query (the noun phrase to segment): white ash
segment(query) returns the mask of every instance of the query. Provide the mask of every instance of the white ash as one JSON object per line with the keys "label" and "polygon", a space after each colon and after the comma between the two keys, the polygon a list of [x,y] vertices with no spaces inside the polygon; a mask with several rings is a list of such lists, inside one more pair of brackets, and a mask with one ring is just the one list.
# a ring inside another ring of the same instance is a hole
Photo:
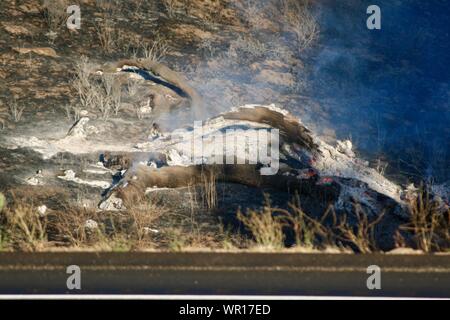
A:
{"label": "white ash", "polygon": [[47,213],[47,207],[46,205],[42,205],[38,207],[37,206],[37,210],[40,217],[45,217]]}
{"label": "white ash", "polygon": [[84,227],[87,229],[92,231],[98,229],[98,224],[95,220],[89,219],[85,221]]}
{"label": "white ash", "polygon": [[143,230],[145,235],[154,234],[159,234],[160,232],[159,230],[152,228],[148,227],[144,227]]}
{"label": "white ash", "polygon": [[105,211],[117,211],[126,210],[126,208],[123,203],[123,200],[113,195],[111,195],[111,196],[100,203],[99,208],[100,210]]}
{"label": "white ash", "polygon": [[352,143],[350,140],[346,140],[342,141],[338,140],[337,143],[337,150],[342,153],[345,154],[350,157],[353,158],[355,157],[355,154],[352,149],[353,147]]}
{"label": "white ash", "polygon": [[[126,142],[117,142],[109,144],[100,144],[94,141],[90,141],[88,137],[82,136],[83,130],[76,130],[77,135],[58,140],[41,140],[34,137],[19,137],[11,140],[13,147],[28,147],[42,154],[44,158],[54,155],[58,152],[69,152],[75,154],[103,151],[118,152],[159,152],[167,154],[169,166],[179,165],[184,166],[190,166],[200,160],[208,161],[208,156],[203,159],[194,159],[190,157],[192,149],[192,143],[198,143],[203,136],[205,143],[204,147],[205,153],[214,151],[217,146],[212,138],[216,132],[225,128],[234,127],[252,129],[271,128],[266,124],[247,121],[225,119],[220,115],[204,122],[201,134],[187,129],[176,130],[171,133],[169,139],[157,138],[152,141],[130,143]],[[352,178],[365,183],[372,189],[393,199],[400,203],[404,203],[401,198],[402,188],[389,180],[355,156],[350,142],[341,142],[335,147],[325,142],[316,135],[311,134],[314,141],[318,146],[321,155],[315,157],[312,166],[320,176],[334,176],[344,178]],[[290,145],[286,150],[295,158],[314,157],[309,152],[294,145]],[[274,105],[245,105],[239,108],[252,108],[261,107],[278,112],[292,120],[293,116],[287,111]],[[60,179],[71,179],[78,183],[93,184],[103,188],[107,187],[107,183],[102,181],[94,182],[88,182],[77,178],[64,176]],[[238,111],[239,107],[231,110]],[[299,120],[299,125],[303,126]]]}
{"label": "white ash", "polygon": [[82,180],[84,179],[77,178],[75,172],[72,170],[67,170],[64,172],[64,176],[58,176],[58,178],[66,181],[70,181],[78,184],[87,185],[94,187],[105,189],[109,188],[112,184],[109,182],[98,180]]}
{"label": "white ash", "polygon": [[87,117],[83,117],[76,122],[75,123],[69,130],[67,134],[68,137],[84,137],[86,136],[85,125],[91,120]]}

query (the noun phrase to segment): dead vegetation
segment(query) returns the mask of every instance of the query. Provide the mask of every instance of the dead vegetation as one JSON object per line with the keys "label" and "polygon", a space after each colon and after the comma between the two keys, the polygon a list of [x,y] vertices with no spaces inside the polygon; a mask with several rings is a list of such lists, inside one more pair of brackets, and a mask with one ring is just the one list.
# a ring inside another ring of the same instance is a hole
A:
{"label": "dead vegetation", "polygon": [[66,11],[70,4],[68,0],[43,0],[42,5],[42,13],[45,19],[47,25],[50,31],[55,32],[59,31],[64,25],[66,21],[68,16]]}
{"label": "dead vegetation", "polygon": [[117,44],[118,32],[113,23],[112,20],[107,17],[106,16],[103,20],[95,24],[96,35],[100,45],[103,50],[107,53],[112,53],[116,47]]}
{"label": "dead vegetation", "polygon": [[8,103],[9,115],[10,119],[14,122],[17,123],[21,121],[25,107],[24,106],[20,106],[16,99],[14,98],[12,98]]}
{"label": "dead vegetation", "polygon": [[[55,248],[94,249],[104,251],[122,251],[156,249],[176,251],[195,250],[236,250],[245,249],[261,251],[280,251],[288,247],[295,251],[320,251],[332,248],[338,251],[351,251],[361,253],[380,252],[375,233],[376,228],[383,218],[385,213],[370,218],[359,204],[355,204],[353,213],[349,215],[338,215],[331,206],[321,217],[312,216],[303,210],[298,195],[285,208],[273,207],[268,196],[261,210],[248,210],[244,213],[239,211],[236,216],[250,236],[241,234],[239,230],[225,229],[219,221],[215,223],[205,223],[198,214],[200,209],[213,210],[213,206],[197,195],[192,197],[192,208],[190,216],[174,213],[156,200],[139,192],[128,192],[124,199],[125,211],[115,212],[99,212],[95,208],[77,206],[68,202],[69,197],[58,190],[29,188],[13,190],[9,193],[10,202],[0,213],[0,250],[39,251]],[[426,193],[420,193],[410,204],[411,222],[402,227],[403,236],[408,235],[414,242],[413,247],[426,252],[448,251],[450,241],[450,224],[448,208],[443,211],[439,203],[429,198]],[[188,189],[191,194],[205,194],[207,189],[213,190],[215,185],[215,175],[206,177],[197,189]],[[46,203],[48,209],[44,212],[38,208],[41,203]],[[27,195],[27,202],[18,200]],[[216,195],[210,199],[217,199]]]}
{"label": "dead vegetation", "polygon": [[7,104],[0,100],[0,130],[4,130],[6,126],[7,122],[7,120],[10,116]]}
{"label": "dead vegetation", "polygon": [[252,63],[260,59],[267,54],[267,48],[265,44],[257,39],[253,37],[249,36],[240,36],[231,42],[227,53],[226,54],[228,58],[235,61],[239,65],[248,63]]}
{"label": "dead vegetation", "polygon": [[86,57],[82,57],[77,62],[75,66],[75,76],[71,83],[72,86],[75,90],[78,96],[79,102],[83,109],[88,110],[95,106],[93,104],[94,97],[91,88],[90,74],[91,74],[93,70],[93,66],[89,62],[89,61]]}
{"label": "dead vegetation", "polygon": [[249,209],[245,215],[239,211],[237,215],[238,218],[251,233],[254,238],[256,248],[272,250],[278,250],[284,247],[284,241],[283,224],[280,218],[274,215],[278,211],[270,206],[270,202],[267,200],[265,205],[261,211],[250,210]]}
{"label": "dead vegetation", "polygon": [[305,213],[301,207],[300,199],[297,195],[289,205],[290,211],[283,211],[284,218],[292,229],[295,236],[295,244],[297,247],[312,248],[324,248],[327,246],[333,246],[334,237],[325,223],[325,222],[332,210],[332,208],[328,209],[323,216],[319,219],[314,218]]}
{"label": "dead vegetation", "polygon": [[[215,230],[211,230],[202,223],[198,221],[196,216],[186,217],[173,213],[160,203],[137,191],[129,192],[124,199],[125,211],[117,212],[98,212],[95,207],[82,207],[66,203],[66,199],[48,211],[45,216],[39,216],[34,203],[41,203],[48,194],[33,195],[33,200],[25,205],[31,216],[45,224],[45,228],[38,228],[44,231],[29,241],[22,240],[29,238],[12,236],[8,231],[13,229],[7,219],[4,225],[4,236],[3,249],[10,249],[32,251],[48,250],[53,248],[92,249],[103,251],[124,251],[156,249],[161,249],[177,251],[204,248],[222,248],[221,241],[226,237]],[[232,240],[227,240],[227,247],[231,246]],[[13,201],[10,207],[14,210],[15,206]],[[37,220],[33,221],[38,225]],[[162,230],[161,225],[165,226]]]}
{"label": "dead vegetation", "polygon": [[43,249],[47,240],[46,227],[47,229],[47,219],[44,217],[40,217],[36,208],[32,206],[20,205],[13,209],[6,209],[3,215],[4,225],[5,231],[1,232],[6,234],[12,245],[20,250],[27,251],[37,251]]}
{"label": "dead vegetation", "polygon": [[[297,196],[289,205],[289,210],[271,207],[269,200],[260,211],[249,210],[246,214],[238,213],[238,218],[253,237],[253,247],[272,250],[286,246],[286,234],[293,235],[295,247],[323,250],[328,247],[335,247],[347,249],[361,253],[368,253],[380,251],[375,234],[376,228],[385,215],[384,211],[373,217],[369,217],[360,204],[354,204],[354,209],[352,215],[337,215],[331,206],[320,219],[303,212]],[[433,198],[426,189],[422,188],[415,197],[408,200],[408,211],[410,215],[410,221],[399,229],[404,232],[403,236],[397,233],[397,245],[405,246],[407,242],[405,237],[413,240],[412,247],[426,252],[447,252],[450,247],[450,209],[440,201]]]}
{"label": "dead vegetation", "polygon": [[100,1],[97,5],[101,10],[100,17],[93,22],[95,39],[105,54],[109,56],[114,55],[129,58],[129,57],[150,59],[156,61],[160,61],[170,52],[168,42],[156,30],[151,37],[144,37],[138,32],[129,32],[118,26],[117,17],[124,17],[124,19],[133,19],[136,17],[142,19],[140,11],[144,3],[149,6],[154,10],[155,3],[146,3],[141,0],[134,0],[131,8],[123,9],[123,2],[109,1]]}
{"label": "dead vegetation", "polygon": [[294,0],[281,0],[281,16],[284,17],[286,26],[288,30],[294,33],[298,45],[298,49],[302,51],[310,47],[314,41],[319,37],[319,27],[316,20],[310,11],[310,2],[307,0],[302,1]]}
{"label": "dead vegetation", "polygon": [[[249,245],[258,249],[269,250],[279,250],[285,247],[288,242],[292,243],[294,247],[306,249],[323,249],[327,247],[335,246],[334,242],[336,238],[331,228],[325,224],[325,220],[328,216],[329,210],[325,213],[321,219],[317,219],[305,213],[301,208],[298,196],[295,197],[289,205],[289,209],[275,208],[271,206],[270,200],[266,194],[265,204],[261,211],[249,210],[244,214],[239,211],[237,217],[251,234],[253,238],[253,244]],[[290,234],[291,239],[287,242],[286,234]]]}
{"label": "dead vegetation", "polygon": [[[338,216],[332,207],[328,208],[321,218],[317,218],[303,212],[298,195],[288,205],[289,209],[272,208],[268,197],[262,211],[249,210],[246,214],[238,213],[238,218],[250,232],[253,236],[256,247],[272,250],[282,248],[288,243],[293,243],[293,247],[316,250],[322,250],[333,247],[350,250],[361,253],[368,253],[378,251],[377,245],[374,233],[376,225],[379,224],[384,214],[382,213],[370,220],[359,204],[355,204],[354,215],[351,220],[346,215]],[[286,239],[286,234],[290,235],[291,239]]]}
{"label": "dead vegetation", "polygon": [[368,253],[378,251],[377,241],[374,234],[376,225],[379,224],[384,215],[384,212],[380,213],[377,217],[370,219],[362,209],[360,204],[354,204],[354,211],[355,221],[354,223],[350,223],[347,216],[345,215],[340,218],[338,223],[335,228],[337,231],[337,238],[346,243],[348,243],[359,252],[364,253]]}
{"label": "dead vegetation", "polygon": [[174,17],[178,8],[177,5],[177,1],[175,0],[163,0],[163,3],[166,10],[168,16],[172,18]]}
{"label": "dead vegetation", "polygon": [[[93,72],[93,66],[91,65],[86,57],[82,57],[76,66],[75,72],[75,76],[71,83],[72,86],[78,95],[78,100],[82,109],[98,112],[103,120],[107,120],[113,112],[117,116],[121,107],[121,83],[111,74],[104,73],[97,79],[92,76]],[[75,117],[79,116],[80,110],[76,106],[71,108],[74,110]],[[66,110],[69,115],[71,113]]]}
{"label": "dead vegetation", "polygon": [[64,107],[66,114],[67,119],[70,121],[76,122],[76,121],[80,120],[81,116],[82,109],[81,106],[77,105],[72,105],[68,104],[64,106]]}
{"label": "dead vegetation", "polygon": [[162,38],[158,33],[152,39],[151,43],[141,40],[138,45],[138,49],[133,52],[133,56],[136,60],[136,58],[141,58],[152,61],[157,62],[161,62],[164,58],[170,51],[167,41]]}
{"label": "dead vegetation", "polygon": [[[308,0],[271,0],[262,2],[260,1],[251,0],[243,2],[242,9],[245,18],[253,29],[262,29],[269,28],[270,22],[281,23],[281,28],[286,32],[292,33],[295,37],[297,49],[301,52],[310,47],[317,39],[319,35],[319,26],[316,19],[311,11],[312,3]],[[276,21],[270,21],[273,16],[281,17]]]}
{"label": "dead vegetation", "polygon": [[[27,188],[28,192],[23,190],[9,192],[10,204],[0,214],[0,245],[3,250],[38,251],[47,250],[58,247],[75,249],[92,248],[109,251],[127,251],[153,247],[153,223],[167,212],[164,207],[143,199],[139,202],[132,205],[128,203],[129,207],[126,212],[117,213],[113,212],[99,212],[94,208],[77,206],[69,203],[68,195],[62,194],[55,190],[39,190]],[[46,202],[48,206],[43,211],[38,205]],[[22,197],[25,192],[29,195],[25,202]],[[51,198],[57,198],[56,203],[48,203]]]}
{"label": "dead vegetation", "polygon": [[[10,190],[7,194],[8,204],[4,210],[0,212],[0,250],[35,251],[42,251],[59,249],[70,250],[128,251],[156,249],[176,251],[185,250],[205,250],[238,248],[244,243],[244,239],[228,230],[224,230],[219,222],[215,223],[206,223],[203,216],[198,215],[198,210],[203,210],[203,203],[198,203],[194,211],[188,215],[170,210],[157,199],[139,192],[127,192],[127,196],[123,200],[126,210],[117,212],[98,211],[95,206],[85,206],[83,201],[74,203],[70,194],[62,193],[59,189],[45,187],[35,188],[30,186]],[[202,194],[203,186],[198,186],[196,193]],[[46,210],[39,209],[45,203]],[[197,199],[201,199],[200,194]]]}
{"label": "dead vegetation", "polygon": [[206,172],[202,172],[201,181],[202,179],[203,196],[205,205],[207,210],[211,211],[215,209],[217,205],[217,184],[216,186],[217,175],[215,171],[214,170],[210,170]]}
{"label": "dead vegetation", "polygon": [[407,204],[410,217],[410,221],[400,229],[410,232],[413,236],[413,240],[416,248],[425,252],[446,251],[450,250],[450,208],[440,200],[433,197],[427,186],[422,186],[415,195],[409,198]]}

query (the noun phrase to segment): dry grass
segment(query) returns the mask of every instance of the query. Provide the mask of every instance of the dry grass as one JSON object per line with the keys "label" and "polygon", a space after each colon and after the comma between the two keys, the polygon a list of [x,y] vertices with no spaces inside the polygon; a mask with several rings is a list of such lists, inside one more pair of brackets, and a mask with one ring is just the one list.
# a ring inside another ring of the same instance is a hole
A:
{"label": "dry grass", "polygon": [[24,106],[20,106],[16,99],[14,98],[8,102],[9,114],[9,116],[11,120],[17,123],[21,121],[25,107]]}
{"label": "dry grass", "polygon": [[12,209],[8,209],[3,213],[4,229],[9,241],[14,248],[25,251],[34,251],[43,249],[47,241],[47,235],[46,230],[48,221],[46,217],[40,217],[36,208],[32,206],[23,205],[19,205]]}
{"label": "dry grass", "polygon": [[192,182],[188,186],[189,203],[190,213],[190,223],[193,225],[195,222],[195,217],[196,211],[197,213],[200,207],[201,207],[199,203],[198,198],[196,187]]}
{"label": "dry grass", "polygon": [[212,250],[231,249],[236,247],[233,241],[227,239],[227,243],[224,243],[225,236],[223,234],[219,234],[220,231],[216,230],[209,230],[203,227],[199,223],[194,223],[188,227],[181,225],[175,225],[168,228],[164,231],[164,237],[165,237],[163,249],[167,249],[171,251],[189,251]]}
{"label": "dry grass", "polygon": [[102,78],[102,82],[106,92],[106,95],[110,97],[111,101],[111,105],[115,115],[117,116],[121,108],[122,96],[122,88],[120,83],[117,79],[117,78],[112,75],[104,74]]}
{"label": "dry grass", "polygon": [[297,247],[308,248],[313,248],[318,246],[318,238],[324,239],[328,237],[329,230],[319,221],[318,221],[303,212],[300,205],[298,196],[289,205],[289,210],[278,208],[273,208],[267,195],[266,196],[265,205],[261,211],[249,210],[247,214],[242,214],[239,210],[237,217],[251,233],[254,239],[254,243],[253,247],[260,249],[279,250],[285,247],[285,230],[288,229],[292,230],[295,237],[295,243]]}
{"label": "dry grass", "polygon": [[281,22],[285,31],[292,32],[295,36],[296,44],[299,50],[302,51],[310,47],[319,36],[319,27],[317,22],[311,11],[311,4],[309,0],[275,0],[263,1],[249,0],[244,2],[241,6],[245,18],[251,27],[258,29],[267,27],[273,19],[273,17],[279,17],[276,22]]}
{"label": "dry grass", "polygon": [[350,223],[347,215],[344,215],[338,219],[335,217],[338,222],[335,228],[337,231],[337,238],[344,242],[344,244],[351,244],[359,253],[370,253],[378,250],[374,233],[376,225],[379,224],[384,215],[384,212],[380,214],[374,219],[370,220],[367,214],[364,212],[359,204],[354,204],[355,211],[354,214],[355,222]]}
{"label": "dry grass", "polygon": [[[83,57],[76,63],[75,76],[71,83],[78,95],[79,102],[82,108],[83,109],[100,112],[101,118],[106,121],[110,116],[113,111],[117,116],[121,107],[122,89],[121,84],[114,75],[105,73],[101,75],[100,79],[98,80],[91,78],[93,67],[89,62],[87,58]],[[73,109],[76,111],[82,111],[77,109]],[[65,112],[70,114],[70,110]]]}
{"label": "dry grass", "polygon": [[[85,208],[69,204],[69,196],[56,189],[24,187],[8,192],[8,199],[12,199],[4,210],[0,212],[0,250],[40,251],[60,247],[76,250],[93,249],[103,251],[120,251],[141,250],[153,248],[175,251],[204,250],[248,250],[283,251],[287,244],[293,244],[294,250],[323,250],[332,247],[342,249],[347,248],[360,253],[378,252],[374,231],[376,227],[383,217],[383,213],[370,219],[358,203],[354,205],[354,212],[350,215],[337,216],[331,206],[322,217],[317,218],[303,211],[298,195],[288,205],[287,209],[272,207],[268,196],[262,210],[248,210],[245,215],[239,211],[237,217],[252,235],[252,239],[228,230],[224,230],[217,218],[205,222],[205,215],[198,215],[197,211],[204,206],[204,202],[198,203],[196,196],[192,198],[192,211],[190,216],[176,213],[150,199],[137,189],[127,189],[126,195],[117,195],[123,199],[126,210],[119,212],[99,212],[94,208]],[[410,234],[416,243],[416,247],[426,252],[445,251],[450,247],[450,212],[448,208],[444,208],[426,192],[421,192],[410,203],[411,222],[401,229]],[[205,175],[206,188],[212,190],[215,185],[215,174]],[[44,203],[49,207],[45,214],[39,213],[37,207]],[[199,188],[200,194],[208,194],[202,183]],[[210,199],[217,199],[216,195]]]}
{"label": "dry grass", "polygon": [[[49,227],[49,231],[52,235],[52,240],[61,245],[76,247],[81,247],[85,245],[92,245],[99,242],[103,242],[105,239],[105,231],[103,225],[98,224],[100,218],[94,209],[80,208],[72,208],[68,207],[64,212],[64,214],[55,214],[51,215],[51,221]],[[93,221],[97,222],[97,228],[90,227],[86,225],[86,221]]]}
{"label": "dry grass", "polygon": [[[103,102],[103,108],[100,108],[100,110],[104,116],[103,118],[106,120],[112,110],[117,116],[121,107],[121,85],[117,79],[114,75],[104,73],[100,80],[101,84],[96,91],[97,103]],[[99,103],[99,107],[102,105]]]}
{"label": "dry grass", "polygon": [[139,81],[132,79],[128,79],[126,86],[128,96],[133,97],[137,95],[139,93],[140,85]]}
{"label": "dry grass", "polygon": [[[375,235],[376,228],[385,215],[385,211],[371,218],[370,218],[360,204],[354,203],[354,214],[337,216],[334,210],[331,206],[320,219],[313,218],[302,210],[297,197],[289,206],[289,211],[277,208],[271,208],[267,204],[258,218],[254,213],[244,219],[244,223],[253,234],[267,233],[266,238],[270,238],[272,234],[279,234],[280,224],[292,230],[296,240],[297,247],[306,248],[322,249],[337,245],[361,253],[379,252]],[[437,200],[432,199],[430,193],[422,189],[417,196],[409,200],[408,206],[410,214],[410,222],[400,229],[409,232],[415,243],[415,247],[425,252],[447,251],[450,247],[450,209]],[[269,223],[261,223],[261,218]],[[255,222],[247,221],[254,218]],[[255,239],[262,238],[259,234]],[[275,243],[279,243],[278,237]],[[402,244],[406,241],[402,239]]]}
{"label": "dry grass", "polygon": [[263,57],[267,53],[267,49],[266,45],[257,39],[250,36],[239,36],[236,40],[231,41],[228,52],[226,53],[226,57],[231,59],[239,64],[245,64],[251,62],[256,61]]}
{"label": "dry grass", "polygon": [[278,250],[284,248],[284,241],[283,224],[282,220],[274,215],[277,209],[272,208],[269,200],[266,200],[266,203],[261,211],[249,210],[245,215],[240,211],[238,211],[237,216],[238,218],[243,224],[252,234],[254,238],[255,247],[271,250]]}
{"label": "dry grass", "polygon": [[[61,193],[57,190],[49,189],[40,190],[31,188],[23,188],[16,190],[12,190],[8,193],[11,201],[6,209],[0,212],[0,250],[10,249],[24,251],[40,251],[60,247],[69,248],[73,250],[86,249],[94,249],[102,251],[124,251],[153,248],[153,239],[154,223],[163,215],[168,212],[164,207],[151,202],[141,196],[140,201],[127,204],[129,209],[124,212],[98,212],[96,208],[80,207],[68,202],[68,195]],[[48,205],[47,211],[43,214],[38,211],[38,206],[44,203]]]}
{"label": "dry grass", "polygon": [[118,34],[116,29],[112,20],[106,17],[101,21],[95,24],[96,35],[100,45],[103,50],[107,53],[112,53],[116,47]]}
{"label": "dry grass", "polygon": [[6,199],[4,195],[2,195],[4,194],[0,192],[0,212],[2,212],[6,204]]}
{"label": "dry grass", "polygon": [[150,201],[146,201],[136,206],[132,206],[127,210],[127,214],[131,220],[130,231],[131,236],[142,245],[143,244],[148,244],[149,236],[151,232],[152,227],[159,218],[168,213],[168,210],[164,206],[158,205]]}
{"label": "dry grass", "polygon": [[302,209],[298,196],[296,196],[293,201],[289,203],[289,209],[274,208],[270,206],[270,201],[266,197],[266,203],[261,211],[249,210],[248,214],[244,215],[238,211],[238,218],[251,233],[253,236],[256,247],[270,249],[282,249],[285,245],[285,240],[284,236],[286,232],[293,235],[295,239],[295,247],[301,249],[314,249],[321,250],[333,247],[339,246],[340,250],[350,247],[351,250],[363,253],[369,253],[377,250],[376,242],[374,236],[375,227],[381,220],[384,214],[380,214],[376,219],[370,220],[362,210],[359,205],[355,205],[355,220],[350,223],[346,216],[337,218],[332,206],[318,219],[306,213]]}
{"label": "dry grass", "polygon": [[[77,209],[69,209],[67,214],[61,214],[53,220],[53,226],[56,234],[63,238],[57,240],[67,243],[70,247],[90,247],[94,246],[108,250],[119,251],[128,250],[133,250],[153,247],[151,235],[152,225],[159,217],[165,213],[164,208],[151,203],[143,203],[131,207],[130,205],[126,212],[114,213],[97,212],[93,210],[81,208]],[[96,221],[97,228],[89,228],[85,225],[87,221]]]}
{"label": "dry grass", "polygon": [[115,12],[120,9],[120,6],[122,2],[121,0],[95,0],[97,6],[103,10],[107,11],[108,12]]}
{"label": "dry grass", "polygon": [[92,90],[93,104],[96,108],[97,107],[101,114],[101,118],[106,121],[109,117],[111,113],[111,101],[110,96],[107,95],[105,91],[103,86],[99,84],[92,84],[90,88],[91,92]]}
{"label": "dry grass", "polygon": [[410,217],[409,223],[401,227],[401,229],[412,233],[415,244],[417,248],[425,252],[442,251],[447,251],[450,247],[450,209],[444,206],[438,201],[432,198],[432,196],[426,186],[422,186],[414,197],[409,198],[407,204]]}
{"label": "dry grass", "polygon": [[93,66],[89,62],[88,58],[82,56],[79,61],[76,62],[75,69],[75,76],[71,83],[72,86],[75,90],[79,98],[79,102],[84,109],[91,109],[93,106],[94,96],[91,87],[91,83],[90,76],[93,70]]}
{"label": "dry grass", "polygon": [[299,50],[302,51],[310,47],[319,35],[319,27],[316,20],[310,11],[310,2],[307,0],[303,1],[293,0],[281,0],[281,16],[284,18],[287,29],[295,34]]}
{"label": "dry grass", "polygon": [[70,4],[68,0],[43,0],[42,7],[44,12],[42,12],[49,30],[55,32],[63,27],[68,17],[66,11]]}
{"label": "dry grass", "polygon": [[66,114],[66,116],[68,120],[76,122],[76,121],[80,120],[82,108],[80,106],[76,105],[77,106],[69,105],[65,105],[64,107]]}
{"label": "dry grass", "polygon": [[0,101],[0,130],[1,130],[5,129],[6,125],[6,119],[9,118],[9,113],[6,109],[2,101]]}
{"label": "dry grass", "polygon": [[168,16],[172,18],[175,16],[177,8],[177,1],[175,0],[164,0],[162,1],[166,10]]}
{"label": "dry grass", "polygon": [[[122,28],[115,23],[119,17],[124,17],[131,12],[131,16],[127,16],[128,19],[143,19],[139,11],[140,11],[144,1],[140,0],[135,0],[131,8],[127,3],[125,9],[123,6],[126,2],[116,1],[101,1],[97,4],[101,9],[99,21],[94,22],[95,36],[100,46],[106,54],[121,53],[122,55],[127,57],[134,52],[139,49],[143,42],[143,39],[141,35],[128,31]],[[147,5],[152,7],[156,4],[152,2]]]}
{"label": "dry grass", "polygon": [[[142,8],[142,5],[147,1],[143,0],[136,0],[132,2],[134,3],[134,9],[134,11],[133,9],[134,15],[135,15],[139,17],[139,14]],[[153,5],[152,7],[154,9]],[[151,3],[153,4],[153,2]]]}
{"label": "dry grass", "polygon": [[188,236],[185,231],[181,228],[177,227],[171,227],[166,230],[167,242],[168,242],[167,246],[170,251],[176,251],[174,252],[181,251],[188,246]]}
{"label": "dry grass", "polygon": [[259,1],[255,0],[250,0],[243,3],[244,7],[242,8],[246,19],[249,22],[250,26],[257,29],[265,26],[265,22],[266,18],[264,15],[264,11],[261,5],[263,4]]}
{"label": "dry grass", "polygon": [[325,225],[325,221],[332,210],[330,207],[320,219],[316,219],[305,213],[301,207],[300,199],[297,195],[289,205],[290,211],[284,211],[283,213],[288,225],[292,229],[295,236],[295,242],[297,247],[304,248],[323,248],[327,246],[333,246],[335,238],[334,233],[330,232],[330,228]]}
{"label": "dry grass", "polygon": [[201,177],[203,193],[203,197],[205,205],[207,210],[210,211],[214,210],[217,206],[217,187],[216,183],[217,177],[215,170],[207,170],[209,171],[202,172]]}
{"label": "dry grass", "polygon": [[[151,45],[147,43],[141,42],[140,46],[142,54],[142,58],[153,61],[159,62],[163,60],[163,59],[170,51],[169,47],[166,40],[164,40],[159,34],[154,37],[152,42]],[[137,57],[137,55],[135,52],[134,56]]]}

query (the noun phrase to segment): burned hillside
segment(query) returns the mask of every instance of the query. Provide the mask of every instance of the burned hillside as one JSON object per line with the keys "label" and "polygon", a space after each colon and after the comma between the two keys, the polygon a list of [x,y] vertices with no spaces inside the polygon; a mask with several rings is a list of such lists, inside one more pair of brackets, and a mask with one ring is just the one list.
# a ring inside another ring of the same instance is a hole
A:
{"label": "burned hillside", "polygon": [[[6,198],[0,206],[0,247],[9,250],[44,250],[64,247],[107,250],[186,249],[214,249],[283,248],[352,250],[356,252],[387,251],[404,246],[427,251],[448,251],[450,241],[448,158],[448,129],[444,121],[448,116],[448,78],[420,73],[439,88],[436,92],[417,86],[425,96],[412,96],[404,82],[416,73],[410,65],[418,59],[413,51],[394,68],[390,61],[401,59],[385,49],[391,35],[387,31],[378,43],[352,13],[364,7],[364,1],[345,1],[338,6],[329,1],[266,0],[150,1],[79,0],[69,4],[80,7],[80,28],[68,28],[68,1],[4,0],[0,5],[0,191]],[[363,76],[371,71],[389,87],[381,87]],[[351,44],[343,29],[353,29],[359,44]],[[421,122],[416,112],[425,112],[427,122]],[[432,32],[438,25],[429,25],[424,32]],[[406,109],[391,108],[401,102]]]}

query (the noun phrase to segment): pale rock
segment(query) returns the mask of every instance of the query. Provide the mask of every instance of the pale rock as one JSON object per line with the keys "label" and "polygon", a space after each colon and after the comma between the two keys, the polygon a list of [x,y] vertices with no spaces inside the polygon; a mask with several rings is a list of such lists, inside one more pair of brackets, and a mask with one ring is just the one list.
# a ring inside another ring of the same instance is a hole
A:
{"label": "pale rock", "polygon": [[100,131],[97,127],[93,126],[88,126],[86,129],[86,134],[89,135],[99,134],[100,132]]}
{"label": "pale rock", "polygon": [[42,205],[38,207],[37,210],[40,217],[45,217],[47,212],[47,208],[46,205]]}
{"label": "pale rock", "polygon": [[117,211],[124,210],[126,209],[123,203],[123,200],[113,195],[106,199],[107,200],[101,202],[98,208],[104,211]]}
{"label": "pale rock", "polygon": [[86,136],[85,125],[91,120],[87,117],[83,117],[76,122],[75,123],[69,130],[67,134],[68,137],[84,137]]}
{"label": "pale rock", "polygon": [[75,179],[76,175],[74,171],[69,169],[64,172],[64,178],[67,180],[71,180]]}
{"label": "pale rock", "polygon": [[26,183],[33,186],[43,185],[43,182],[36,176],[32,176],[34,177],[31,177],[27,179],[26,178]]}
{"label": "pale rock", "polygon": [[98,229],[98,224],[95,220],[89,219],[85,222],[84,227],[89,230],[94,230]]}

